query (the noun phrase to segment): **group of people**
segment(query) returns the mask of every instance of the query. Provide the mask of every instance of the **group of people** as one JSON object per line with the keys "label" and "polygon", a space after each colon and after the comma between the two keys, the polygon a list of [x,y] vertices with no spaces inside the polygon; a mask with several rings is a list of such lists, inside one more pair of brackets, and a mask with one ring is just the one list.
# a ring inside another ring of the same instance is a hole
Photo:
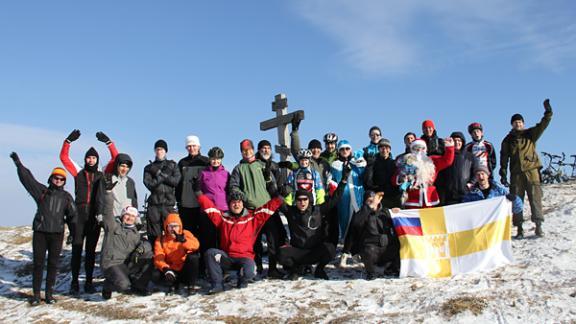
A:
{"label": "group of people", "polygon": [[[456,131],[444,139],[439,138],[432,120],[423,121],[421,137],[409,131],[404,137],[405,151],[394,159],[391,153],[392,145],[376,126],[369,129],[370,144],[361,150],[353,151],[350,143],[331,132],[323,136],[324,148],[318,139],[311,140],[306,148],[301,147],[299,134],[300,120],[297,115],[292,119],[291,148],[295,161],[273,161],[271,143],[263,139],[256,147],[249,138],[240,142],[242,161],[229,173],[223,165],[224,151],[218,147],[211,148],[206,156],[201,154],[200,138],[193,135],[186,137],[185,146],[189,154],[177,163],[167,158],[168,144],[162,139],[154,144],[155,159],[144,168],[144,183],[149,191],[145,236],[140,234],[138,201],[135,183],[129,175],[133,164],[129,155],[119,152],[111,139],[101,131],[96,134],[97,139],[106,145],[111,156],[103,171],[99,171],[100,156],[93,147],[86,152],[83,167],[69,157],[71,146],[81,135],[79,130],[73,130],[63,143],[60,155],[64,168],[54,168],[48,180],[48,187],[37,181],[15,153],[11,154],[21,182],[38,205],[33,224],[33,295],[30,300],[31,305],[39,305],[46,252],[48,256],[45,300],[48,305],[55,302],[53,291],[66,224],[69,229],[72,247],[70,294],[80,293],[79,277],[83,250],[85,275],[84,293],[96,293],[93,281],[97,246],[101,229],[104,229],[100,266],[105,279],[102,291],[103,299],[110,299],[113,291],[148,295],[151,278],[166,282],[169,294],[176,293],[183,284],[187,294],[196,294],[196,280],[202,276],[210,283],[209,294],[223,292],[227,270],[237,272],[237,288],[247,287],[258,273],[262,273],[263,236],[267,241],[268,266],[267,277],[273,279],[295,279],[309,272],[317,279],[330,279],[324,267],[335,258],[338,244],[343,243],[340,265],[345,267],[351,255],[359,255],[364,266],[366,279],[376,278],[379,267],[389,276],[399,275],[399,243],[390,215],[400,209],[427,208],[504,196],[513,202],[513,222],[517,229],[516,238],[523,238],[523,195],[528,194],[536,236],[543,236],[542,192],[539,177],[540,162],[536,148],[537,141],[551,121],[552,111],[549,100],[545,100],[542,121],[532,128],[525,128],[523,116],[516,114],[511,118],[512,129],[502,142],[500,154],[500,184],[493,177],[497,162],[495,146],[485,139],[482,124],[474,122],[467,128],[473,142],[467,143],[463,133]],[[68,173],[75,179],[75,199],[64,188]],[[287,221],[287,231],[283,224],[281,214]]]}

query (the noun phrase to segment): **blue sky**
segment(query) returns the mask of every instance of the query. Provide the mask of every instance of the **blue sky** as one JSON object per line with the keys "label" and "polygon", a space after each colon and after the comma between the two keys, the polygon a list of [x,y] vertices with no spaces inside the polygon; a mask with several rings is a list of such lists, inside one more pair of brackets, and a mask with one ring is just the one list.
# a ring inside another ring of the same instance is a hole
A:
{"label": "blue sky", "polygon": [[[546,2],[525,0],[441,1],[406,0],[400,3],[372,0],[299,0],[291,1],[202,2],[198,1],[105,1],[82,3],[75,1],[28,2],[1,2],[0,7],[0,156],[0,202],[3,207],[0,226],[30,224],[36,207],[19,182],[8,152],[17,151],[39,180],[45,181],[52,167],[59,164],[58,153],[64,137],[76,127],[84,134],[73,146],[72,157],[80,162],[88,146],[95,146],[104,158],[108,154],[93,134],[102,129],[115,140],[120,150],[131,154],[136,162],[131,175],[141,184],[143,166],[153,157],[152,144],[161,137],[169,143],[169,157],[176,160],[185,156],[184,137],[192,133],[200,136],[204,154],[215,144],[225,149],[225,166],[230,169],[240,160],[239,141],[244,138],[276,140],[276,132],[259,132],[259,122],[273,116],[270,103],[278,92],[287,93],[290,110],[304,109],[307,114],[300,131],[304,142],[334,130],[358,149],[367,144],[369,127],[378,124],[393,144],[393,154],[402,151],[402,136],[407,130],[419,133],[422,120],[433,119],[442,137],[456,130],[464,131],[472,120],[484,124],[487,139],[498,145],[509,129],[510,115],[520,111],[530,127],[543,116],[542,99],[549,97],[555,111],[553,122],[539,143],[539,150],[576,154],[576,146],[567,138],[576,114],[574,110],[576,76],[576,2],[564,0]],[[142,199],[147,190],[140,184],[137,191]]]}

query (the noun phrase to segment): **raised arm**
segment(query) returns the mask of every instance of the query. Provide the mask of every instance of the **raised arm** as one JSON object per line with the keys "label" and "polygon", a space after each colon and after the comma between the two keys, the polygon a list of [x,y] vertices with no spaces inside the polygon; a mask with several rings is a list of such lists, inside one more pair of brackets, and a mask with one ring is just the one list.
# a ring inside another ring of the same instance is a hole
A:
{"label": "raised arm", "polygon": [[115,160],[118,154],[119,154],[117,149],[115,145],[108,136],[104,133],[100,131],[96,133],[97,140],[106,144],[109,150],[111,156],[111,160],[109,161],[104,169],[104,173],[108,174],[113,173],[114,169]]}
{"label": "raised arm", "polygon": [[77,163],[70,158],[69,154],[71,143],[75,141],[79,138],[81,134],[79,130],[75,128],[68,136],[63,143],[60,153],[60,159],[67,171],[75,178],[81,169],[81,167]]}
{"label": "raised arm", "polygon": [[546,99],[543,104],[545,109],[545,111],[541,121],[529,130],[530,131],[531,139],[535,142],[539,139],[551,121],[553,113],[552,108],[549,102],[549,99]]}
{"label": "raised arm", "polygon": [[19,179],[22,184],[37,203],[41,198],[43,193],[47,188],[46,186],[40,183],[35,179],[30,170],[25,167],[21,162],[19,157],[16,152],[12,152],[10,156],[14,162],[16,166]]}

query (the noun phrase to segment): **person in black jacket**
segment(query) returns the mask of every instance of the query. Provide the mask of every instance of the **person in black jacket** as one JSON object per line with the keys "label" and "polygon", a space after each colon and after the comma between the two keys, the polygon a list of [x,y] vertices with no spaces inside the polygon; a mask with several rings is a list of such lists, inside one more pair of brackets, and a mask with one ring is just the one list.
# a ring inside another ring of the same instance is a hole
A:
{"label": "person in black jacket", "polygon": [[327,198],[323,204],[314,206],[311,192],[303,189],[297,189],[295,196],[295,206],[290,206],[283,204],[280,210],[287,218],[290,235],[290,244],[281,247],[278,256],[279,262],[284,266],[290,269],[289,279],[293,280],[297,279],[304,266],[316,264],[316,268],[314,274],[316,278],[328,280],[329,278],[324,269],[324,268],[334,257],[336,253],[336,249],[335,245],[327,241],[327,227],[329,215],[334,215],[334,213],[329,213],[338,203],[346,185],[348,177],[351,171],[350,167],[344,167],[342,179],[333,195]]}
{"label": "person in black jacket", "polygon": [[[367,191],[365,195],[364,204],[362,208],[353,216],[351,223],[351,230],[346,244],[350,246],[350,250],[352,254],[360,254],[362,262],[364,263],[366,274],[366,279],[369,280],[376,278],[376,266],[384,266],[386,275],[398,276],[400,267],[400,258],[399,253],[400,245],[397,237],[395,233],[389,209],[383,207],[381,202],[384,195],[382,192],[376,193],[372,191]],[[392,209],[396,211],[400,209]]]}
{"label": "person in black jacket", "polygon": [[[427,145],[427,156],[439,155],[443,155],[445,150],[445,145],[443,139],[438,137],[436,129],[434,124],[432,120],[425,120],[422,125],[422,130],[423,134],[420,138],[425,141]],[[438,175],[434,184],[436,187],[439,197],[440,201],[440,205],[444,205],[446,200],[446,187],[447,175],[445,170],[443,170],[438,173]]]}
{"label": "person in black jacket", "polygon": [[372,165],[368,166],[364,175],[365,189],[377,192],[384,192],[384,197],[382,203],[384,207],[389,208],[400,207],[400,192],[397,187],[392,185],[392,177],[396,171],[396,163],[391,154],[391,142],[387,139],[381,139],[378,144],[379,155],[375,159]]}
{"label": "person in black jacket", "polygon": [[153,245],[157,237],[162,236],[163,223],[168,214],[175,208],[176,202],[175,188],[180,181],[181,175],[177,163],[171,160],[167,160],[166,155],[168,151],[168,144],[163,140],[157,140],[154,146],[155,154],[155,160],[144,168],[144,175],[143,182],[147,188],[151,193],[148,199],[147,218],[147,233],[148,239]]}
{"label": "person in black jacket", "polygon": [[64,224],[67,223],[69,227],[76,221],[77,213],[73,196],[63,189],[66,182],[66,171],[61,168],[55,168],[50,175],[47,186],[38,182],[27,168],[22,164],[18,155],[14,151],[10,156],[15,163],[20,181],[37,204],[37,211],[32,225],[33,233],[33,297],[28,301],[32,306],[39,305],[40,301],[40,293],[44,268],[44,263],[46,259],[46,252],[48,252],[48,261],[45,294],[45,304],[52,304],[56,302],[53,296],[53,289],[57,274],[59,258],[62,247],[64,235]]}
{"label": "person in black jacket", "polygon": [[474,171],[475,165],[474,156],[469,152],[464,149],[466,142],[463,132],[453,132],[450,137],[454,140],[455,155],[453,164],[445,170],[446,177],[445,190],[445,205],[450,205],[460,203],[463,197],[473,185],[475,181]]}

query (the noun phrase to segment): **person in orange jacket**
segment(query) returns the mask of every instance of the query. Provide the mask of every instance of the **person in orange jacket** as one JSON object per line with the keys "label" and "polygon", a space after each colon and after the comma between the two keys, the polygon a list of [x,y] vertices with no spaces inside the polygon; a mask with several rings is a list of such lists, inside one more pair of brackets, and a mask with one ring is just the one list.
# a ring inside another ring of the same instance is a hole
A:
{"label": "person in orange jacket", "polygon": [[155,240],[154,255],[154,266],[163,273],[165,279],[170,285],[167,294],[170,295],[176,291],[180,283],[184,283],[187,287],[187,293],[190,295],[195,293],[194,287],[198,276],[198,269],[200,256],[198,252],[200,245],[198,239],[189,231],[183,229],[181,218],[177,213],[171,212],[166,218],[164,222],[164,234]]}

